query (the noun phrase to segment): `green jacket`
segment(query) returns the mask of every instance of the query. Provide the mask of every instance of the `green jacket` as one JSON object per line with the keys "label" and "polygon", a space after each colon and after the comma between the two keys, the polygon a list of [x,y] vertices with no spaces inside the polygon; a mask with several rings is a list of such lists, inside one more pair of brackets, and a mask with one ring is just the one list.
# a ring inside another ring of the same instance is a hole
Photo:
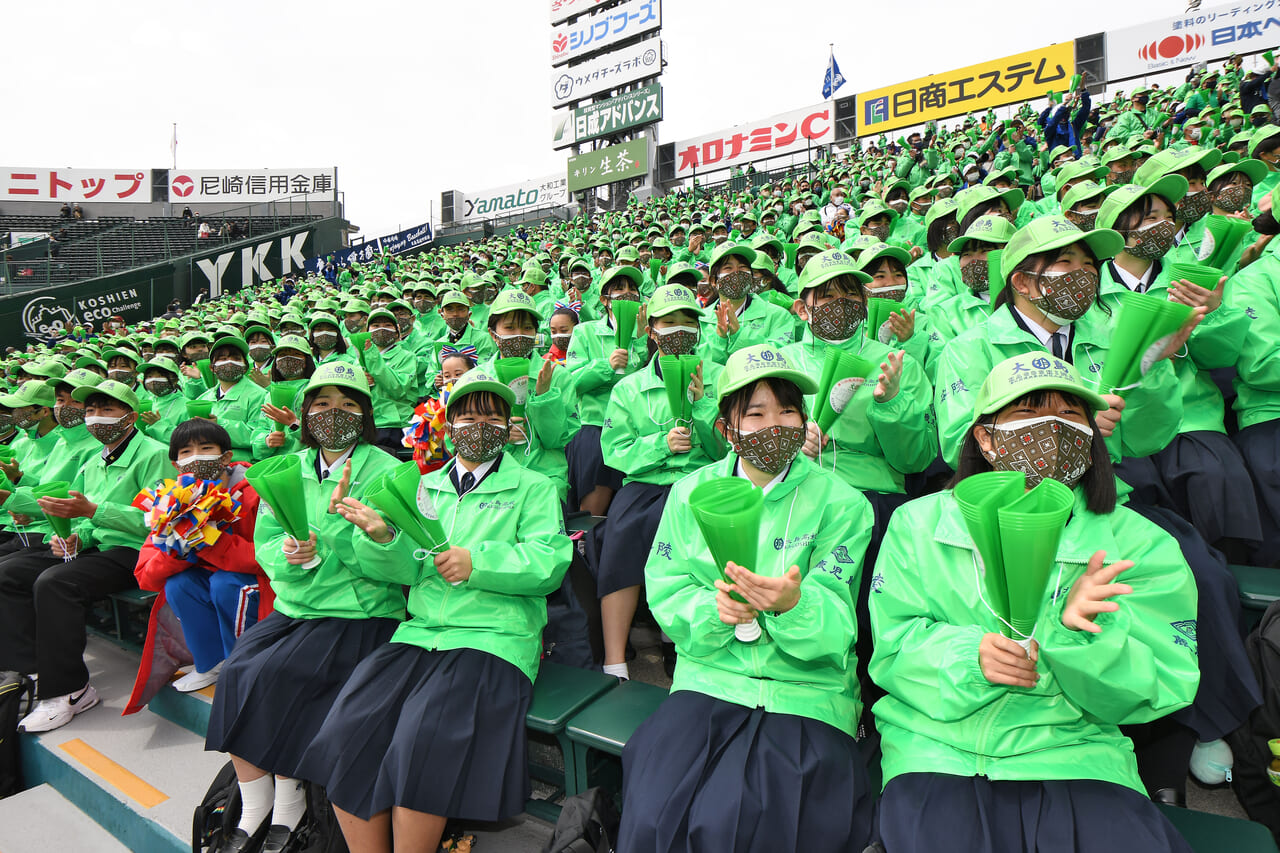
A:
{"label": "green jacket", "polygon": [[671,484],[686,474],[720,458],[725,453],[725,442],[713,427],[719,412],[713,393],[721,367],[713,362],[703,360],[704,395],[694,404],[692,448],[688,453],[673,454],[667,445],[667,435],[675,424],[663,381],[659,374],[660,363],[656,357],[643,369],[626,377],[616,385],[610,398],[601,436],[601,446],[605,464],[624,473],[624,483],[639,482],[661,485]]}
{"label": "green jacket", "polygon": [[454,587],[437,573],[430,554],[424,560],[412,539],[397,530],[391,544],[377,544],[357,530],[355,556],[364,574],[397,586],[410,584],[409,619],[398,628],[391,641],[414,645],[428,650],[470,648],[493,654],[519,668],[532,681],[536,676],[542,649],[541,637],[546,621],[546,596],[558,588],[571,560],[573,545],[565,533],[555,485],[544,476],[512,463],[504,455],[494,470],[464,496],[459,497],[448,474],[454,463],[423,476],[421,486],[434,506],[451,545],[470,550],[473,567],[470,577]]}
{"label": "green jacket", "polygon": [[758,566],[747,567],[762,575],[778,577],[797,564],[802,576],[798,605],[783,614],[761,613],[762,638],[749,645],[735,640],[734,627],[719,621],[714,580],[723,577],[723,568],[715,563],[688,505],[689,492],[705,481],[734,475],[738,457],[734,454],[691,473],[672,486],[645,568],[648,603],[659,624],[676,645],[678,656],[671,690],[699,692],[735,704],[819,720],[853,736],[862,710],[855,658],[857,596],[864,557],[874,520],[869,501],[846,483],[820,468],[800,453],[783,479],[766,492],[757,548]]}
{"label": "green jacket", "polygon": [[951,298],[935,303],[929,315],[929,355],[924,366],[931,382],[936,379],[937,364],[948,343],[968,330],[986,323],[992,309],[991,302],[974,293],[966,285]]}
{"label": "green jacket", "polygon": [[[62,481],[70,482],[93,449],[102,450],[102,445],[88,433],[83,424],[69,431],[56,424],[44,437],[37,435],[36,430],[20,431],[11,444],[22,475],[17,486],[2,506],[3,530],[21,532],[34,542],[33,535],[45,539],[51,531],[49,523],[37,504],[32,490],[41,484]],[[19,527],[8,513],[26,514],[32,518],[31,524]],[[78,440],[71,447],[65,442],[68,433],[77,435]]]}
{"label": "green jacket", "polygon": [[1253,322],[1244,340],[1237,363],[1237,376],[1234,383],[1238,395],[1233,405],[1239,416],[1240,429],[1280,418],[1280,256],[1265,256],[1230,279],[1227,285],[1227,298],[1233,307],[1243,311]]}
{"label": "green jacket", "polygon": [[[568,371],[562,366],[553,367],[551,387],[543,394],[535,394],[538,374],[544,362],[535,356],[529,359],[529,367],[525,416],[525,431],[529,440],[523,444],[507,444],[504,459],[544,475],[555,484],[561,500],[566,500],[568,488],[567,460],[563,448],[576,431],[577,423],[571,417],[575,404],[572,389],[573,381]],[[494,359],[479,366],[488,373],[495,376]]]}
{"label": "green jacket", "polygon": [[578,403],[578,414],[582,424],[602,426],[612,390],[623,376],[635,373],[643,367],[648,357],[646,339],[640,335],[632,339],[627,366],[624,373],[616,373],[609,363],[609,357],[615,349],[615,334],[611,319],[607,316],[599,320],[584,322],[575,327],[566,357],[566,364],[574,381],[574,393]]}
{"label": "green jacket", "polygon": [[150,531],[144,513],[131,505],[141,490],[152,488],[173,469],[168,459],[168,448],[136,430],[127,447],[110,465],[105,465],[101,455],[101,444],[96,453],[90,448],[82,459],[82,465],[71,483],[70,490],[80,492],[99,506],[93,517],[73,519],[72,533],[79,537],[82,548],[95,546],[103,550],[114,547],[140,549]]}
{"label": "green jacket", "polygon": [[251,448],[253,434],[262,418],[261,407],[267,401],[266,390],[246,377],[242,378],[219,399],[218,396],[220,385],[210,388],[201,394],[199,399],[214,401],[212,413],[217,419],[218,424],[226,430],[230,438],[234,461],[250,461],[254,459]]}
{"label": "green jacket", "polygon": [[414,351],[401,343],[396,343],[384,350],[372,346],[363,351],[365,369],[375,384],[369,389],[372,397],[376,427],[381,428],[396,428],[408,425],[419,395],[418,358]]}
{"label": "green jacket", "polygon": [[701,320],[701,339],[706,352],[716,364],[723,365],[732,353],[747,346],[767,343],[779,349],[795,341],[795,317],[787,310],[758,295],[752,295],[745,300],[738,315],[739,330],[722,337],[718,334],[714,305],[708,306]]}
{"label": "green jacket", "polygon": [[179,390],[166,395],[158,397],[153,396],[152,410],[159,414],[159,419],[153,424],[148,425],[139,420],[137,425],[146,435],[167,446],[172,432],[177,425],[190,419],[186,407],[186,398]]}
{"label": "green jacket", "polygon": [[[905,474],[924,471],[938,454],[937,434],[932,409],[932,388],[920,364],[908,354],[904,359],[899,393],[891,400],[881,404],[872,397],[879,366],[893,350],[877,341],[868,340],[861,331],[843,344],[833,345],[813,337],[811,331],[806,329],[804,340],[786,347],[782,352],[816,380],[821,378],[828,348],[837,345],[841,350],[859,355],[875,363],[877,371],[866,385],[856,391],[833,425],[830,434],[832,441],[823,451],[819,459],[822,468],[832,471],[857,489],[892,493],[905,493]],[[817,408],[816,396],[807,396],[806,405],[812,417]]]}
{"label": "green jacket", "polygon": [[[1207,431],[1225,433],[1224,418],[1225,407],[1221,392],[1209,372],[1213,369],[1233,367],[1249,333],[1251,321],[1242,309],[1224,302],[1219,308],[1208,314],[1191,335],[1185,350],[1185,357],[1174,357],[1173,363],[1182,397],[1182,417],[1178,432]],[[1112,263],[1104,263],[1101,270],[1100,297],[1115,313],[1119,313],[1122,293],[1129,292],[1128,288],[1113,275]],[[1167,263],[1162,266],[1146,291],[1150,295],[1166,299],[1171,278]]]}
{"label": "green jacket", "polygon": [[[1153,721],[1192,703],[1200,679],[1195,638],[1197,606],[1195,582],[1174,538],[1123,506],[1103,517],[1087,511],[1081,491],[1057,552],[1057,569],[1047,585],[1035,637],[1040,645],[1039,684],[1030,689],[991,684],[981,672],[978,649],[983,635],[1000,631],[1000,623],[980,600],[977,552],[950,490],[919,499],[898,508],[890,522],[871,581],[870,610],[876,641],[869,674],[888,693],[873,708],[882,737],[884,782],[906,773],[935,773],[1005,780],[1097,779],[1144,791],[1131,744],[1118,726]],[[1099,634],[1067,630],[1060,621],[1072,585],[1097,550],[1105,550],[1107,563],[1128,558],[1136,563],[1118,579],[1134,588],[1131,594],[1115,597],[1120,610],[1098,615]]]}
{"label": "green jacket", "polygon": [[[939,361],[935,386],[935,404],[942,457],[954,468],[971,425],[977,393],[994,365],[1016,355],[1041,356],[1047,352],[1043,344],[1033,335],[1017,325],[1011,304],[994,310],[985,325],[973,328],[948,343]],[[1174,369],[1166,359],[1155,364],[1136,388],[1126,393],[1126,405],[1120,422],[1107,444],[1112,459],[1148,456],[1163,449],[1175,437],[1184,412]],[[1087,384],[1097,386],[1110,346],[1110,318],[1096,306],[1075,323],[1071,360]]]}
{"label": "green jacket", "polygon": [[[404,596],[400,585],[366,572],[366,566],[355,557],[354,541],[359,529],[339,515],[328,513],[328,504],[340,476],[340,468],[323,482],[318,480],[316,470],[316,448],[300,451],[303,491],[311,529],[317,534],[317,553],[323,560],[314,570],[288,564],[283,550],[286,535],[267,502],[261,500],[254,537],[257,560],[269,578],[276,597],[274,608],[288,617],[302,619],[332,617],[352,619],[377,618],[403,619],[404,613]],[[351,457],[352,469],[349,496],[360,501],[370,484],[399,464],[396,458],[373,446],[358,443]]]}

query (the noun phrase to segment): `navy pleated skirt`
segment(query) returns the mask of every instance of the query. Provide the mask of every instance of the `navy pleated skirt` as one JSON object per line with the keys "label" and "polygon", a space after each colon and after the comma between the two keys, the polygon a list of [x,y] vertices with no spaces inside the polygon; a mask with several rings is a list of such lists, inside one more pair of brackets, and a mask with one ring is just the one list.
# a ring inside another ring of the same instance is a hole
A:
{"label": "navy pleated skirt", "polygon": [[219,677],[209,723],[205,749],[233,754],[264,770],[283,776],[299,778],[300,762],[349,676],[362,660],[387,643],[400,622],[392,619],[294,619],[276,611],[244,633],[238,640]]}
{"label": "navy pleated skirt", "polygon": [[611,504],[608,517],[595,530],[602,544],[597,565],[592,566],[599,596],[644,583],[644,570],[671,486],[634,482],[624,485]]}
{"label": "navy pleated skirt", "polygon": [[1122,850],[1126,853],[1192,853],[1192,848],[1151,801],[1131,788],[1097,780],[1037,781],[993,781],[981,776],[966,777],[933,773],[910,773],[893,778],[886,786],[878,804],[879,835],[887,853],[936,853],[940,851],[965,851],[969,853],[1017,853],[1022,850],[1043,853],[1093,853]]}
{"label": "navy pleated skirt", "polygon": [[1262,700],[1260,688],[1244,647],[1238,585],[1222,554],[1208,545],[1192,525],[1172,510],[1130,502],[1127,506],[1164,530],[1176,539],[1194,576],[1197,590],[1197,612],[1196,635],[1200,680],[1193,704],[1173,713],[1173,718],[1194,731],[1202,743],[1217,739],[1239,727]]}
{"label": "navy pleated skirt", "polygon": [[1262,543],[1257,551],[1254,562],[1259,565],[1280,566],[1280,420],[1273,420],[1249,426],[1232,436],[1251,475],[1261,521]]}
{"label": "navy pleated skirt", "polygon": [[580,500],[588,495],[598,486],[604,486],[616,491],[622,488],[624,473],[605,465],[601,445],[602,427],[584,424],[565,446],[570,489],[569,506],[576,511]]}
{"label": "navy pleated skirt", "polygon": [[471,649],[429,651],[410,644],[388,643],[359,665],[338,697],[304,761],[304,777],[323,784],[332,803],[364,820],[395,806],[430,814],[465,820],[494,821],[520,814],[529,795],[525,719],[532,695],[532,683],[516,666],[494,655]]}
{"label": "navy pleated skirt", "polygon": [[1194,431],[1180,434],[1163,450],[1151,457],[1175,509],[1197,529],[1209,544],[1226,538],[1255,542],[1262,540],[1258,507],[1251,475],[1237,447],[1225,434],[1206,431]]}
{"label": "navy pleated skirt", "polygon": [[864,762],[854,739],[836,728],[810,718],[743,707],[694,692],[677,691],[631,737],[623,753],[623,814],[617,849],[629,853],[704,853],[787,853],[791,851],[861,852],[870,839],[873,804]]}

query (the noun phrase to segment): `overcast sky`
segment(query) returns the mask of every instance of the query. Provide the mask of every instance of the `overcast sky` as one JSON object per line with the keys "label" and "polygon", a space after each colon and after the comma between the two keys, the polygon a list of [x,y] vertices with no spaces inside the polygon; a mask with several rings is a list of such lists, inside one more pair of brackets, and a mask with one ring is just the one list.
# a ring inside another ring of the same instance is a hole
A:
{"label": "overcast sky", "polygon": [[[9,166],[162,168],[170,165],[171,122],[178,122],[179,168],[306,167],[336,165],[348,216],[370,238],[439,218],[441,190],[472,192],[564,171],[568,151],[552,151],[548,0],[432,0],[354,3],[217,0],[202,3],[63,0],[57,3],[6,3],[0,52],[7,106],[0,161]],[[674,141],[819,102],[829,43],[847,80],[840,96],[1184,11],[1186,0],[1085,0],[983,4],[936,0],[818,2],[814,0],[663,0],[663,31],[669,64],[662,78],[666,118],[659,127],[660,142]]]}

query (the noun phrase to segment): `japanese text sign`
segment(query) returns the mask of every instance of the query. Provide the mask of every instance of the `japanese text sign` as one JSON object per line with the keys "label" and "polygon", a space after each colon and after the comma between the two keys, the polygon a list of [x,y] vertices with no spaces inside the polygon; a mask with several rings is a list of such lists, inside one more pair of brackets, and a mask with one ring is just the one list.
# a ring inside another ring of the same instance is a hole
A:
{"label": "japanese text sign", "polygon": [[743,163],[805,150],[810,146],[824,145],[834,141],[834,111],[830,101],[813,107],[793,111],[707,135],[675,143],[676,178],[690,177],[694,172],[726,168]]}
{"label": "japanese text sign", "polygon": [[571,112],[563,111],[553,117],[554,148],[559,149],[580,142],[615,134],[628,129],[660,121],[664,115],[661,84],[655,83],[639,89],[608,99],[577,108]]}
{"label": "japanese text sign", "polygon": [[455,222],[463,222],[488,219],[500,216],[508,216],[547,207],[567,204],[569,200],[564,174],[557,174],[520,183],[476,192],[455,193]]}
{"label": "japanese text sign", "polygon": [[1184,14],[1106,33],[1107,75],[1114,80],[1146,75],[1228,57],[1232,52],[1245,53],[1266,50],[1280,43],[1280,0],[1256,0],[1247,2],[1191,10]]}
{"label": "japanese text sign", "polygon": [[64,202],[71,203],[113,203],[124,202],[151,203],[150,171],[142,168],[57,169],[18,167],[3,167],[0,171],[0,201]]}
{"label": "japanese text sign", "polygon": [[336,168],[320,168],[213,170],[174,170],[170,172],[170,201],[175,204],[210,203],[253,203],[284,199],[290,197],[312,201],[332,201],[336,191]]}
{"label": "japanese text sign", "polygon": [[563,24],[552,29],[550,42],[552,67],[595,54],[623,40],[658,29],[661,25],[661,0],[627,0],[621,4],[580,17],[572,23]]}
{"label": "japanese text sign", "polygon": [[1073,43],[1067,42],[870,91],[858,96],[859,114],[858,135],[866,136],[1041,97],[1051,91],[1066,90],[1075,68]]}
{"label": "japanese text sign", "polygon": [[554,25],[574,16],[588,12],[608,1],[606,0],[550,0],[550,23]]}
{"label": "japanese text sign", "polygon": [[570,192],[600,186],[617,181],[645,176],[649,170],[648,139],[642,136],[635,140],[570,157],[568,164],[568,188]]}
{"label": "japanese text sign", "polygon": [[660,39],[645,39],[634,45],[604,54],[575,66],[554,70],[551,76],[552,106],[560,106],[649,77],[655,77],[662,73],[662,53]]}

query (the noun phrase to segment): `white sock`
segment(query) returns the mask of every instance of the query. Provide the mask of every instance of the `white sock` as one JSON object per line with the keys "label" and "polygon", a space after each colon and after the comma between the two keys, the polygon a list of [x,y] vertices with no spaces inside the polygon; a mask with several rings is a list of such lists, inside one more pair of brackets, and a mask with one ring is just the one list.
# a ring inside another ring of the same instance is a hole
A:
{"label": "white sock", "polygon": [[240,819],[237,827],[251,836],[257,831],[262,822],[271,811],[273,798],[273,777],[268,773],[259,778],[248,782],[239,782],[242,802]]}
{"label": "white sock", "polygon": [[602,668],[604,673],[629,681],[629,671],[628,664],[624,662],[616,664],[604,664]]}
{"label": "white sock", "polygon": [[306,810],[304,784],[302,780],[278,777],[276,782],[274,804],[272,815],[272,825],[286,826],[291,830],[295,829]]}

